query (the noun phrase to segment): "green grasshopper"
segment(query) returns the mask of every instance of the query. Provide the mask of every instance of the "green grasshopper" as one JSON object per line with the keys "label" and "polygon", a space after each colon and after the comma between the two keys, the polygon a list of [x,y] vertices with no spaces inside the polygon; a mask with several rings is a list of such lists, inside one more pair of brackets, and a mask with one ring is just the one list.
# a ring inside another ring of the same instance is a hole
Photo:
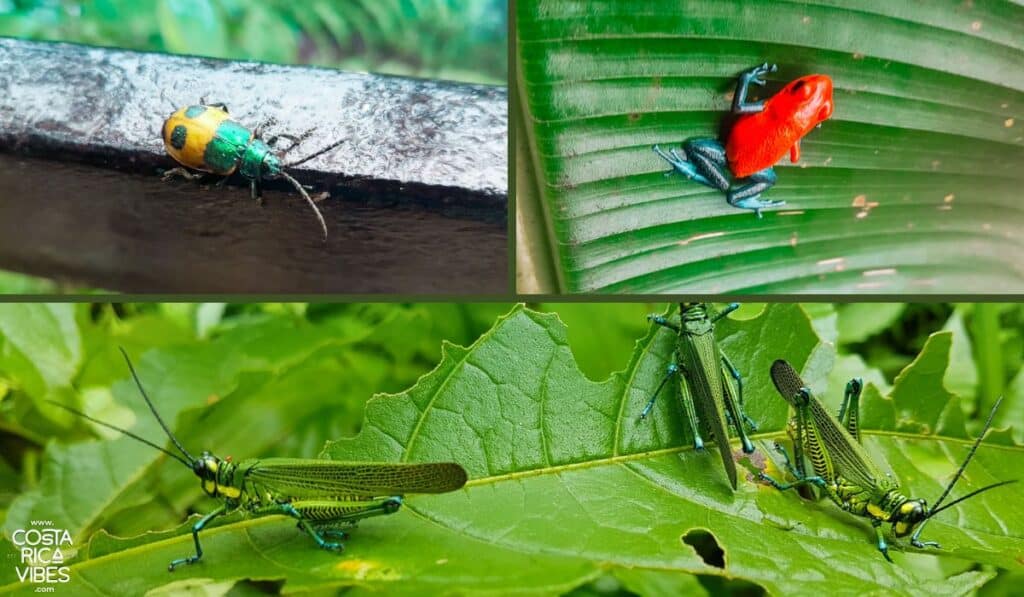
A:
{"label": "green grasshopper", "polygon": [[[854,378],[847,384],[838,420],[830,415],[788,362],[779,359],[771,366],[771,377],[778,391],[794,409],[795,413],[789,424],[788,432],[793,441],[794,460],[779,443],[775,447],[783,455],[786,469],[797,479],[792,483],[782,483],[761,472],[760,478],[780,490],[806,486],[818,486],[842,509],[855,515],[869,518],[877,536],[877,548],[888,561],[892,562],[881,527],[882,523],[891,523],[893,535],[903,537],[913,532],[910,542],[915,548],[940,547],[938,543],[919,539],[926,522],[942,511],[978,494],[1016,481],[1003,481],[980,488],[943,506],[939,507],[962,475],[984,436],[1002,399],[996,402],[981,433],[954,477],[930,510],[924,499],[910,498],[900,493],[898,481],[878,468],[861,445],[858,423],[860,394],[863,388],[862,379]],[[805,473],[803,457],[806,450],[816,474],[810,477]]]}
{"label": "green grasshopper", "polygon": [[213,519],[240,508],[249,516],[285,515],[296,519],[299,526],[323,549],[341,551],[347,533],[325,527],[346,523],[354,525],[360,519],[397,512],[403,502],[402,493],[443,493],[461,489],[467,481],[467,472],[457,463],[429,463],[411,464],[339,461],[287,458],[248,459],[234,464],[229,457],[222,459],[205,450],[198,458],[193,457],[170,431],[145,391],[128,356],[122,349],[132,377],[153,415],[183,457],[144,438],[59,403],[51,403],[93,422],[121,433],[160,451],[188,467],[200,479],[203,490],[211,497],[222,498],[224,503],[195,523],[192,530],[196,554],[173,560],[167,568],[172,571],[181,564],[194,564],[204,556],[198,535]]}
{"label": "green grasshopper", "polygon": [[738,308],[739,304],[733,303],[715,315],[707,304],[699,303],[680,303],[680,324],[678,325],[659,315],[649,315],[648,319],[658,325],[668,328],[677,334],[677,342],[673,357],[660,384],[641,412],[640,419],[646,418],[665,384],[674,376],[680,375],[679,394],[694,440],[694,449],[699,451],[704,449],[701,427],[715,439],[733,490],[737,488],[737,474],[729,442],[726,419],[735,427],[745,453],[751,453],[755,450],[740,421],[746,422],[753,432],[757,425],[742,411],[743,399],[742,376],[720,349],[714,335],[714,323]]}

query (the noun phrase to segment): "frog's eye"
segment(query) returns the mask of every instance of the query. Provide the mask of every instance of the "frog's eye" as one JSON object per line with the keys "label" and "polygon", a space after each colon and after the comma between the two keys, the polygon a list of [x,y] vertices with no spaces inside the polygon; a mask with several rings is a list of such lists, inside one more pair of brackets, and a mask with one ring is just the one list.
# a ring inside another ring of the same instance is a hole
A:
{"label": "frog's eye", "polygon": [[811,87],[807,85],[803,79],[800,79],[793,83],[788,92],[805,99],[811,96],[812,91]]}

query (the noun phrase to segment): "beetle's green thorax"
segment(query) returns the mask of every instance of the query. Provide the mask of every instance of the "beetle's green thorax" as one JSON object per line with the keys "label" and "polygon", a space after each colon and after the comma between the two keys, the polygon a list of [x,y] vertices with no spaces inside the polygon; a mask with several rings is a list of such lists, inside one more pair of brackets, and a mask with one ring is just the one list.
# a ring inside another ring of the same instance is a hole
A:
{"label": "beetle's green thorax", "polygon": [[253,139],[246,148],[241,160],[239,168],[240,173],[247,178],[252,179],[273,178],[279,175],[281,170],[281,163],[270,147],[263,141],[259,139]]}
{"label": "beetle's green thorax", "polygon": [[220,459],[208,451],[204,451],[201,456],[193,461],[192,470],[201,480],[202,490],[212,497],[222,497],[235,501],[240,495],[242,489],[236,484],[235,475],[237,465],[226,459]]}
{"label": "beetle's green thorax", "polygon": [[231,120],[226,120],[217,127],[216,133],[206,146],[203,153],[203,161],[210,171],[220,174],[228,174],[234,171],[240,160],[247,154],[253,134],[249,129]]}

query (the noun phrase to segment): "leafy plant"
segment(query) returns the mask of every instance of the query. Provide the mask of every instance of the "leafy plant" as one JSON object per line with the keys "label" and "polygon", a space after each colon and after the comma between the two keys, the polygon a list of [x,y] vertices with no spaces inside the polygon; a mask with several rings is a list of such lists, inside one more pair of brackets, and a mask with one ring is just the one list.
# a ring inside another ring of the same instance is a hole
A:
{"label": "leafy plant", "polygon": [[[733,494],[715,458],[691,451],[677,402],[662,399],[655,417],[639,422],[637,415],[661,377],[673,345],[671,333],[650,326],[639,337],[624,369],[596,382],[582,373],[575,354],[587,336],[575,339],[558,317],[517,306],[467,348],[445,342],[438,366],[412,384],[369,401],[359,435],[326,443],[322,457],[358,460],[459,460],[471,474],[468,488],[456,494],[410,497],[404,510],[355,528],[345,554],[324,553],[284,518],[230,519],[205,534],[206,562],[168,574],[166,562],[192,549],[187,524],[175,527],[183,511],[209,509],[189,471],[123,438],[47,447],[39,483],[10,504],[5,529],[39,516],[73,521],[80,552],[71,565],[72,582],[116,594],[192,589],[221,593],[234,586],[305,591],[354,586],[391,593],[484,592],[563,593],[586,584],[588,591],[669,594],[680,591],[762,589],[778,594],[828,591],[965,594],[994,577],[993,567],[1015,569],[1024,545],[1024,520],[1015,505],[1024,495],[1019,483],[964,503],[930,523],[927,536],[944,544],[941,551],[900,550],[890,566],[875,552],[870,526],[824,502],[808,502],[754,483],[752,473],[772,463],[771,441],[785,438],[786,407],[765,373],[774,358],[787,358],[834,408],[841,394],[832,376],[846,358],[820,335],[838,320],[822,308],[813,319],[797,304],[746,309],[718,326],[722,346],[746,377],[747,411],[762,427],[754,437],[759,451],[739,463],[750,475]],[[188,447],[245,450],[245,454],[312,455],[323,437],[341,438],[352,415],[335,384],[366,374],[357,362],[339,368],[339,355],[392,354],[367,368],[408,361],[414,354],[385,347],[429,344],[431,325],[409,325],[410,318],[443,318],[416,306],[320,307],[285,313],[272,306],[226,308],[227,324],[207,342],[177,341],[141,352],[140,375]],[[868,364],[862,429],[869,451],[885,458],[909,494],[934,500],[970,443],[960,399],[945,388],[955,332],[928,332],[921,351],[883,394],[871,379],[888,380]],[[81,374],[84,353],[75,350],[75,321],[86,344],[110,330],[81,324],[86,313],[31,308],[0,318],[26,321],[1,327],[4,378],[17,400],[5,399],[8,415]],[[958,491],[1019,475],[1022,450],[1009,429],[990,433]],[[143,435],[157,436],[122,370],[97,364],[93,389],[110,388],[109,414]],[[141,339],[142,324],[129,323],[115,341]],[[463,306],[443,319],[454,320],[485,311]],[[9,570],[0,570],[0,588],[19,589]],[[32,351],[20,330],[41,329]],[[591,326],[612,312],[592,304]],[[145,308],[142,317],[160,319],[161,309]],[[1009,397],[1006,407],[1020,408],[1018,397]],[[3,541],[0,560],[13,553]],[[584,326],[584,307],[573,316]],[[392,323],[382,329],[359,322]]]}
{"label": "leafy plant", "polygon": [[234,59],[323,65],[347,69],[505,85],[507,65],[507,0],[422,0],[395,2],[313,0],[294,2],[279,0],[156,0],[147,2],[135,0],[0,0],[0,35],[64,41]]}
{"label": "leafy plant", "polygon": [[[1003,293],[1024,288],[1018,233],[1024,224],[1018,190],[1024,175],[1024,83],[1019,66],[1019,27],[1024,9],[1016,3],[883,3],[862,1],[660,0],[644,3],[642,11],[630,0],[572,3],[551,0],[524,0],[516,4],[519,103],[531,169],[520,169],[520,201],[539,203],[525,208],[545,216],[524,220],[526,237],[551,246],[552,262],[534,261],[541,274],[556,275],[561,290],[572,292],[645,293],[960,292],[964,287]],[[835,82],[835,116],[804,140],[800,167],[778,164],[779,183],[764,196],[788,202],[760,218],[727,205],[721,193],[674,176],[664,177],[668,165],[651,151],[651,145],[676,146],[690,136],[718,136],[739,73],[765,61],[779,64],[765,91],[774,94],[785,82],[810,73],[827,73]]]}

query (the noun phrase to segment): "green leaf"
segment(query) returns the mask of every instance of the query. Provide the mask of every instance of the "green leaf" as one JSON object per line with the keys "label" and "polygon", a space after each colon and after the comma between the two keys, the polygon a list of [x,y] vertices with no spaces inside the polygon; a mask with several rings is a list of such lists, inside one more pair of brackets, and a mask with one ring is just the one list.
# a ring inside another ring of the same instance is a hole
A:
{"label": "green leaf", "polygon": [[82,352],[81,339],[75,319],[75,304],[51,304],[5,303],[0,306],[0,370],[20,380],[27,392],[42,397],[48,396],[50,392],[69,385],[82,363]]}
{"label": "green leaf", "polygon": [[[218,586],[235,580],[284,581],[284,590],[299,592],[352,586],[393,594],[562,593],[610,573],[629,590],[693,590],[693,574],[752,582],[774,594],[810,593],[969,594],[993,575],[955,567],[946,573],[934,560],[954,557],[1002,567],[1015,567],[1021,549],[1024,515],[1014,506],[1024,495],[1019,485],[1004,487],[959,505],[931,522],[923,538],[941,541],[942,551],[893,547],[895,564],[885,562],[874,547],[872,527],[825,500],[814,503],[754,482],[751,474],[773,457],[771,442],[785,438],[786,408],[765,373],[775,358],[790,360],[833,408],[841,394],[841,387],[821,387],[829,372],[832,348],[819,340],[809,318],[797,304],[771,305],[751,319],[728,318],[717,325],[722,348],[744,374],[748,413],[761,425],[754,437],[759,451],[739,463],[750,472],[732,492],[715,454],[693,452],[678,403],[664,395],[646,422],[636,416],[661,379],[675,340],[670,332],[652,325],[636,343],[626,369],[603,381],[590,381],[577,365],[560,317],[516,307],[469,348],[445,344],[440,364],[408,390],[371,399],[360,434],[328,444],[322,456],[348,460],[407,461],[459,461],[472,477],[465,490],[444,495],[407,496],[406,507],[392,516],[365,521],[353,532],[343,555],[320,550],[286,518],[233,518],[203,532],[204,562],[167,573],[166,563],[193,550],[187,525],[123,540],[98,532],[71,565],[72,586],[99,587],[109,594],[137,594],[149,589],[185,586],[193,578]],[[941,386],[952,343],[949,331],[934,334],[885,398],[871,386],[865,396],[862,432],[870,450],[884,455],[908,494],[934,500],[962,459],[970,443],[957,400]],[[1012,478],[1023,448],[995,432],[981,448],[954,496],[993,481]],[[223,421],[224,412],[185,412],[179,421]],[[183,357],[152,352],[147,367],[172,364]],[[275,345],[264,363],[288,353],[288,347]],[[258,430],[247,438],[237,431],[233,441],[251,441],[265,434]],[[10,582],[0,589],[31,590]],[[153,392],[175,388],[165,380]],[[256,417],[256,408],[232,411]],[[720,549],[720,562],[707,554]]]}
{"label": "green leaf", "polygon": [[159,0],[157,10],[160,33],[167,50],[176,53],[226,58],[231,56],[227,31],[210,0]]}
{"label": "green leaf", "polygon": [[[661,292],[958,292],[970,288],[1002,292],[1024,288],[1017,234],[1024,225],[1024,211],[1018,209],[1024,151],[1024,79],[1020,65],[1020,28],[1024,10],[1018,3],[881,3],[864,0],[781,2],[770,0],[655,0],[638,7],[631,0],[579,3],[552,0],[524,0],[516,4],[520,95],[530,154],[563,290],[574,292],[656,293]],[[727,205],[722,193],[675,176],[666,177],[667,164],[650,150],[652,145],[675,146],[692,136],[719,136],[739,73],[766,61],[779,64],[766,89],[772,94],[787,82],[808,73],[828,73],[836,84],[834,117],[805,138],[800,165],[778,164],[778,183],[764,198],[786,200],[786,207],[765,212],[763,219]]]}
{"label": "green leaf", "polygon": [[298,57],[298,43],[296,33],[277,11],[255,4],[250,6],[241,25],[240,38],[242,50],[239,55],[256,60],[279,63],[294,63]]}
{"label": "green leaf", "polygon": [[856,343],[865,341],[872,336],[885,330],[897,321],[906,309],[906,304],[894,303],[851,303],[840,306],[837,310],[839,317],[837,325],[839,334],[838,341],[845,343]]}

